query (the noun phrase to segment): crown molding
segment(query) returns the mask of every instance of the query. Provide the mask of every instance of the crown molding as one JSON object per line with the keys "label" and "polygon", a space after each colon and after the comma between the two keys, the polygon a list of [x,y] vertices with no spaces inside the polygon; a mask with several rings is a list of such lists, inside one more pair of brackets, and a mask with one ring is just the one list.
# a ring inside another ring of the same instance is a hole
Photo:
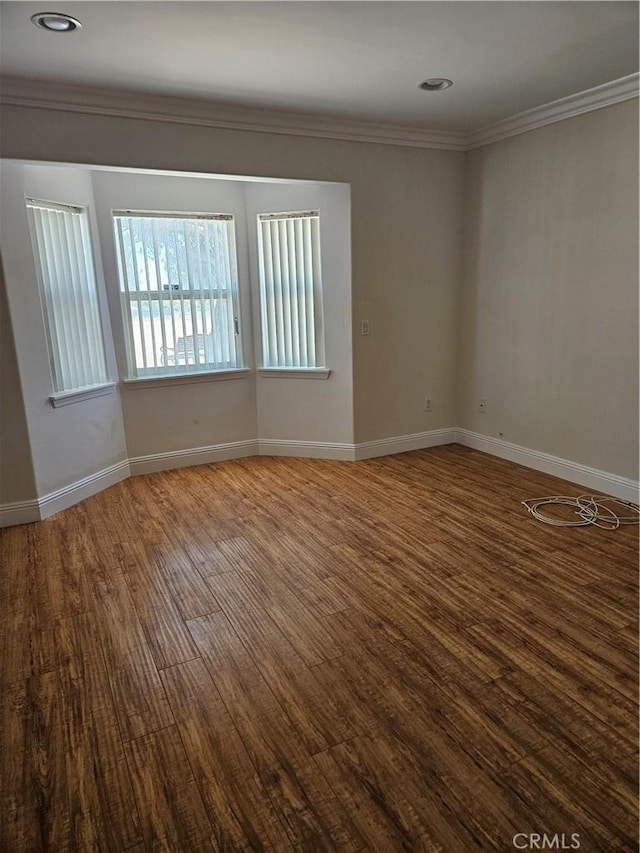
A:
{"label": "crown molding", "polygon": [[431,130],[415,126],[367,122],[307,113],[279,111],[161,95],[146,95],[135,92],[31,80],[26,78],[4,77],[0,93],[0,104],[54,110],[104,116],[235,130],[446,150],[466,151],[497,142],[569,118],[618,103],[638,96],[640,75],[635,73],[625,77],[517,114],[472,132]]}
{"label": "crown molding", "polygon": [[640,75],[635,73],[630,75],[517,114],[468,134],[466,138],[468,150],[490,144],[560,121],[585,113],[600,109],[638,96]]}
{"label": "crown molding", "polygon": [[0,102],[7,105],[37,108],[149,121],[174,123],[216,128],[394,145],[465,151],[466,137],[462,132],[431,130],[415,126],[367,122],[307,113],[279,111],[161,95],[146,95],[135,92],[31,80],[26,78],[4,77],[0,94]]}

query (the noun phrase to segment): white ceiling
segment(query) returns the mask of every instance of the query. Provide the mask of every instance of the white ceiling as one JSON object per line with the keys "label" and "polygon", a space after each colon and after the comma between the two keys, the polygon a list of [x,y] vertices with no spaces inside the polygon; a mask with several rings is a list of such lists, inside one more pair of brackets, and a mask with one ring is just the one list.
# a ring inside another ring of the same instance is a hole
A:
{"label": "white ceiling", "polygon": [[[471,131],[517,113],[638,71],[638,2],[362,2],[99,2],[42,1],[0,3],[0,64],[3,74],[34,79],[198,98],[228,104],[286,110],[442,130]],[[71,34],[51,34],[37,29],[28,20],[33,13],[53,10],[79,17],[84,27]],[[453,89],[427,94],[417,89],[417,82],[433,75],[453,78]]]}

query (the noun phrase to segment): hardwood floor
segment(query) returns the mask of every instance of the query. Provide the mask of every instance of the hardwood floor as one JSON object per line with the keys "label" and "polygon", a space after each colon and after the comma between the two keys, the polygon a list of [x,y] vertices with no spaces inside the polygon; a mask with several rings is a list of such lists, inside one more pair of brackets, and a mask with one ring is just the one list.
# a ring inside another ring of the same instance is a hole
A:
{"label": "hardwood floor", "polygon": [[0,832],[1,851],[346,851],[508,851],[522,848],[531,832],[568,849],[576,832],[583,851],[637,850],[637,609],[638,529],[554,528],[531,519],[520,500],[583,489],[456,445],[354,463],[278,458],[253,458],[132,478],[43,522],[2,532]]}

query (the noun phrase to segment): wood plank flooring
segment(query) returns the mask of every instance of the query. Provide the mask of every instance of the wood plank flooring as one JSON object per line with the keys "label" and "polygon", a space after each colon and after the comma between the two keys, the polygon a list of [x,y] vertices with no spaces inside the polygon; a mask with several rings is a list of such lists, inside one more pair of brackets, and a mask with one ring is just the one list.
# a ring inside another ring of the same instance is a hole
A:
{"label": "wood plank flooring", "polygon": [[584,489],[456,445],[355,463],[277,458],[253,458],[132,478],[46,521],[3,530],[0,599],[1,722],[0,781],[0,850],[12,853],[39,851],[381,851],[505,851],[532,833],[569,845],[575,832],[584,852],[637,850],[637,611],[638,529],[557,529],[532,520],[519,501],[549,494],[580,494]]}

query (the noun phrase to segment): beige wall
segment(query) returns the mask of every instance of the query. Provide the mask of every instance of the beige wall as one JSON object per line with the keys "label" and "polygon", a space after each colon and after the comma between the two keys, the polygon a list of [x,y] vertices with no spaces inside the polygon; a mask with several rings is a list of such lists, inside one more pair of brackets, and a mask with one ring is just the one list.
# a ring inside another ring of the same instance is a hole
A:
{"label": "beige wall", "polygon": [[[127,445],[130,458],[252,439],[256,439],[255,384],[253,374],[247,374],[237,379],[221,381],[192,381],[183,384],[150,386],[126,385],[122,387],[121,398]],[[244,350],[248,365],[252,363],[252,344],[250,331],[250,320],[244,190],[241,182],[216,181],[145,174],[128,174],[109,171],[97,171],[91,173],[108,296],[121,378],[127,376],[127,367],[111,209],[172,210],[186,212],[207,211],[234,214],[235,222]]]}
{"label": "beige wall", "polygon": [[[353,440],[361,442],[456,425],[635,480],[638,474],[638,294],[637,101],[631,101],[551,125],[466,154],[461,153],[214,129],[14,107],[5,107],[1,131],[3,157],[349,183],[352,220]],[[52,411],[35,376],[47,376],[47,369],[26,358],[26,368],[38,401],[30,416],[32,395],[26,394],[27,416],[38,426],[33,455],[43,450]],[[202,445],[201,399],[187,386],[176,390],[171,409],[193,412],[188,430],[180,411],[180,448]],[[18,349],[39,309],[32,287],[21,292],[17,275],[12,315]],[[38,485],[41,494],[91,472],[75,461],[61,483],[53,470]],[[30,257],[17,223],[8,238],[12,257],[25,265]],[[163,442],[151,447],[142,432],[129,451],[129,456],[175,448]],[[10,360],[3,396],[20,401]],[[165,396],[154,392],[151,421],[166,416]],[[306,440],[309,436],[285,435],[288,425],[273,420],[273,437]],[[3,440],[11,444],[21,427],[11,418]],[[147,409],[148,392],[138,390],[134,408]],[[360,319],[371,321],[371,336],[359,336]],[[55,463],[45,453],[36,466],[38,472]],[[434,412],[423,413],[424,396],[433,397]],[[479,398],[489,401],[486,415],[476,411]],[[30,497],[28,470],[24,488],[12,494]],[[254,416],[241,419],[253,437]],[[237,430],[216,440],[240,440]],[[278,417],[285,410],[274,391]]]}
{"label": "beige wall", "polygon": [[[56,408],[50,402],[53,386],[41,304],[25,204],[25,196],[94,208],[90,175],[83,169],[44,167],[3,162],[1,203],[2,229],[0,234],[8,298],[31,448],[31,455],[38,497],[42,497],[125,460],[127,455],[118,389],[107,395]],[[99,297],[109,376],[115,378],[116,374],[108,314],[105,303],[104,282],[94,216],[89,214]],[[11,395],[19,393],[11,387]]]}
{"label": "beige wall", "polygon": [[[373,332],[368,338],[354,334],[354,441],[359,442],[452,426],[455,412],[455,302],[459,275],[464,153],[218,129],[5,106],[1,125],[3,157],[203,172],[344,182],[351,185],[354,330],[365,312]],[[434,399],[434,412],[423,412],[424,397],[428,394]]]}
{"label": "beige wall", "polygon": [[[612,473],[638,479],[638,103],[634,100],[544,127],[468,154],[466,184],[465,268],[459,308],[458,426]],[[479,398],[487,398],[487,414],[478,413]]]}
{"label": "beige wall", "polygon": [[0,262],[0,504],[34,500],[36,496],[35,484],[28,433],[12,330],[7,303],[3,267]]}
{"label": "beige wall", "polygon": [[280,212],[300,210],[318,210],[320,217],[321,267],[323,304],[325,359],[324,365],[332,371],[329,380],[257,376],[257,400],[258,434],[260,440],[293,440],[323,443],[353,443],[353,382],[349,186],[341,184],[289,183],[285,184],[261,183],[245,183],[250,263],[253,295],[256,365],[262,365],[262,348],[260,332],[258,253],[256,219],[259,213]]}

